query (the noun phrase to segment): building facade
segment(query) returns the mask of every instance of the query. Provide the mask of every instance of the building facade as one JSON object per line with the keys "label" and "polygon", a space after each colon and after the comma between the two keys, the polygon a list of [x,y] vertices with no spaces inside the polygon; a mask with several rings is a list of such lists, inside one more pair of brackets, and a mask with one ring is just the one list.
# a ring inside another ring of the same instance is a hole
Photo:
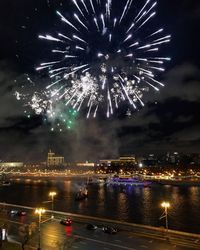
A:
{"label": "building facade", "polygon": [[47,160],[47,166],[49,167],[60,166],[64,165],[64,157],[62,156],[56,156],[55,153],[50,150],[48,153]]}
{"label": "building facade", "polygon": [[135,156],[125,156],[117,159],[109,159],[101,160],[99,161],[99,165],[97,169],[99,170],[103,170],[104,172],[111,173],[119,173],[123,170],[124,171],[131,171],[136,167],[137,163]]}
{"label": "building facade", "polygon": [[0,167],[7,168],[16,168],[14,167],[18,168],[19,167],[20,168],[24,166],[24,163],[22,162],[1,162],[0,165]]}

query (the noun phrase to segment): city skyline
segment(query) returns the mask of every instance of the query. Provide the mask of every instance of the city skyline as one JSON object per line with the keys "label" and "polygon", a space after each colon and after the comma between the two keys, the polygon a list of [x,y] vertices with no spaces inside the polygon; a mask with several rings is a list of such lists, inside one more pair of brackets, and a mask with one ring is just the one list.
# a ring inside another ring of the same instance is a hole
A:
{"label": "city skyline", "polygon": [[[108,162],[113,161],[133,160],[138,166],[142,162],[149,161],[150,163],[145,166],[152,165],[160,165],[167,166],[167,164],[174,164],[178,166],[184,165],[184,167],[188,168],[194,166],[200,166],[200,154],[196,153],[187,153],[179,152],[175,151],[158,153],[153,152],[149,153],[137,153],[137,154],[133,152],[130,154],[118,155],[114,157],[96,158],[81,159],[75,158],[77,159],[71,159],[65,154],[61,155],[57,150],[53,151],[52,149],[48,149],[43,155],[40,159],[36,157],[33,161],[31,158],[24,157],[18,158],[0,158],[0,164],[7,163],[11,165],[16,164],[27,164],[38,165],[38,166],[42,165],[46,162],[47,166],[50,165],[55,165],[59,166],[67,164],[90,164],[97,164],[104,161]],[[53,163],[58,162],[55,164]]]}

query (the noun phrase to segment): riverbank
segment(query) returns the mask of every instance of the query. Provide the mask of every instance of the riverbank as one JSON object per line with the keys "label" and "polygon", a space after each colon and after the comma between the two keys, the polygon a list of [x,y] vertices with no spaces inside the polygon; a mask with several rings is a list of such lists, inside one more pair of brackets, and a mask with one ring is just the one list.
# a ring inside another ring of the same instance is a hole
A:
{"label": "riverbank", "polygon": [[[68,180],[78,178],[86,178],[90,177],[93,179],[103,178],[107,178],[111,176],[107,174],[101,175],[103,174],[95,174],[94,172],[78,173],[70,173],[56,172],[54,173],[38,173],[40,174],[32,173],[25,173],[9,174],[9,180],[12,181],[35,180],[33,181],[46,180],[57,180],[55,179],[64,180]],[[151,180],[152,182],[156,184],[162,185],[179,186],[195,186],[200,187],[200,179],[155,179]],[[147,179],[143,179],[145,180],[149,180],[148,177]]]}
{"label": "riverbank", "polygon": [[[78,178],[88,178],[88,176],[91,176],[91,174],[86,173],[82,174],[70,174],[57,173],[53,174],[14,174],[16,175],[11,174],[9,175],[9,179],[10,181],[15,180],[15,181],[24,180],[55,180],[57,179],[62,180],[66,180]],[[92,176],[96,178],[100,177],[101,176],[97,176],[93,174],[92,175]]]}
{"label": "riverbank", "polygon": [[195,186],[200,187],[200,180],[154,180],[154,183],[157,183],[161,185],[179,186]]}

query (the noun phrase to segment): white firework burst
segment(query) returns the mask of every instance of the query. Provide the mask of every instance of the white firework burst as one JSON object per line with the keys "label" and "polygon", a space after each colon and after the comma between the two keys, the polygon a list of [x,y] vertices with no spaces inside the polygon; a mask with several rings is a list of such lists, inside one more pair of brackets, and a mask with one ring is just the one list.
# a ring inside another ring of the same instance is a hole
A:
{"label": "white firework burst", "polygon": [[[68,14],[72,17],[68,17],[59,11],[56,12],[64,24],[61,29],[54,35],[50,34],[40,35],[39,38],[43,39],[55,44],[55,49],[52,50],[52,59],[48,62],[41,63],[37,70],[48,70],[49,75],[52,83],[46,87],[53,95],[57,96],[56,101],[64,101],[65,105],[69,105],[78,110],[82,107],[87,107],[87,119],[91,116],[96,117],[97,111],[101,108],[105,109],[107,117],[113,114],[115,110],[119,108],[122,103],[127,101],[133,110],[137,110],[139,106],[144,106],[143,98],[144,92],[150,89],[157,91],[165,85],[156,78],[161,72],[165,71],[164,63],[171,58],[158,55],[160,46],[170,42],[171,36],[163,34],[164,30],[162,28],[156,29],[155,25],[149,26],[148,25],[156,15],[156,10],[157,2],[153,0],[148,0],[138,9],[133,4],[133,0],[120,1],[118,4],[111,0],[72,0],[75,11]],[[131,15],[134,11],[135,16]]]}

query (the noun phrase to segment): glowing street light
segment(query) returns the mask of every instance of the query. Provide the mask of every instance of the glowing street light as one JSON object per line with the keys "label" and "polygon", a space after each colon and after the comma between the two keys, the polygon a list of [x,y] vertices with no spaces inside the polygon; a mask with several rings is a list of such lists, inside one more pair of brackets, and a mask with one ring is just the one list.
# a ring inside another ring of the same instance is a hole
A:
{"label": "glowing street light", "polygon": [[161,203],[161,207],[164,208],[164,212],[160,219],[165,218],[165,223],[167,231],[168,229],[168,210],[170,207],[170,203],[165,201]]}
{"label": "glowing street light", "polygon": [[53,212],[54,210],[54,198],[57,194],[57,193],[53,191],[54,192],[49,192],[49,196],[51,197],[52,207],[52,214],[51,218],[54,218]]}
{"label": "glowing street light", "polygon": [[41,237],[40,233],[41,229],[41,220],[42,214],[44,214],[46,210],[43,208],[36,208],[35,213],[36,214],[38,215],[38,232],[39,236],[38,243],[38,250],[42,249],[41,248],[40,245],[41,247],[41,241],[40,237]]}

